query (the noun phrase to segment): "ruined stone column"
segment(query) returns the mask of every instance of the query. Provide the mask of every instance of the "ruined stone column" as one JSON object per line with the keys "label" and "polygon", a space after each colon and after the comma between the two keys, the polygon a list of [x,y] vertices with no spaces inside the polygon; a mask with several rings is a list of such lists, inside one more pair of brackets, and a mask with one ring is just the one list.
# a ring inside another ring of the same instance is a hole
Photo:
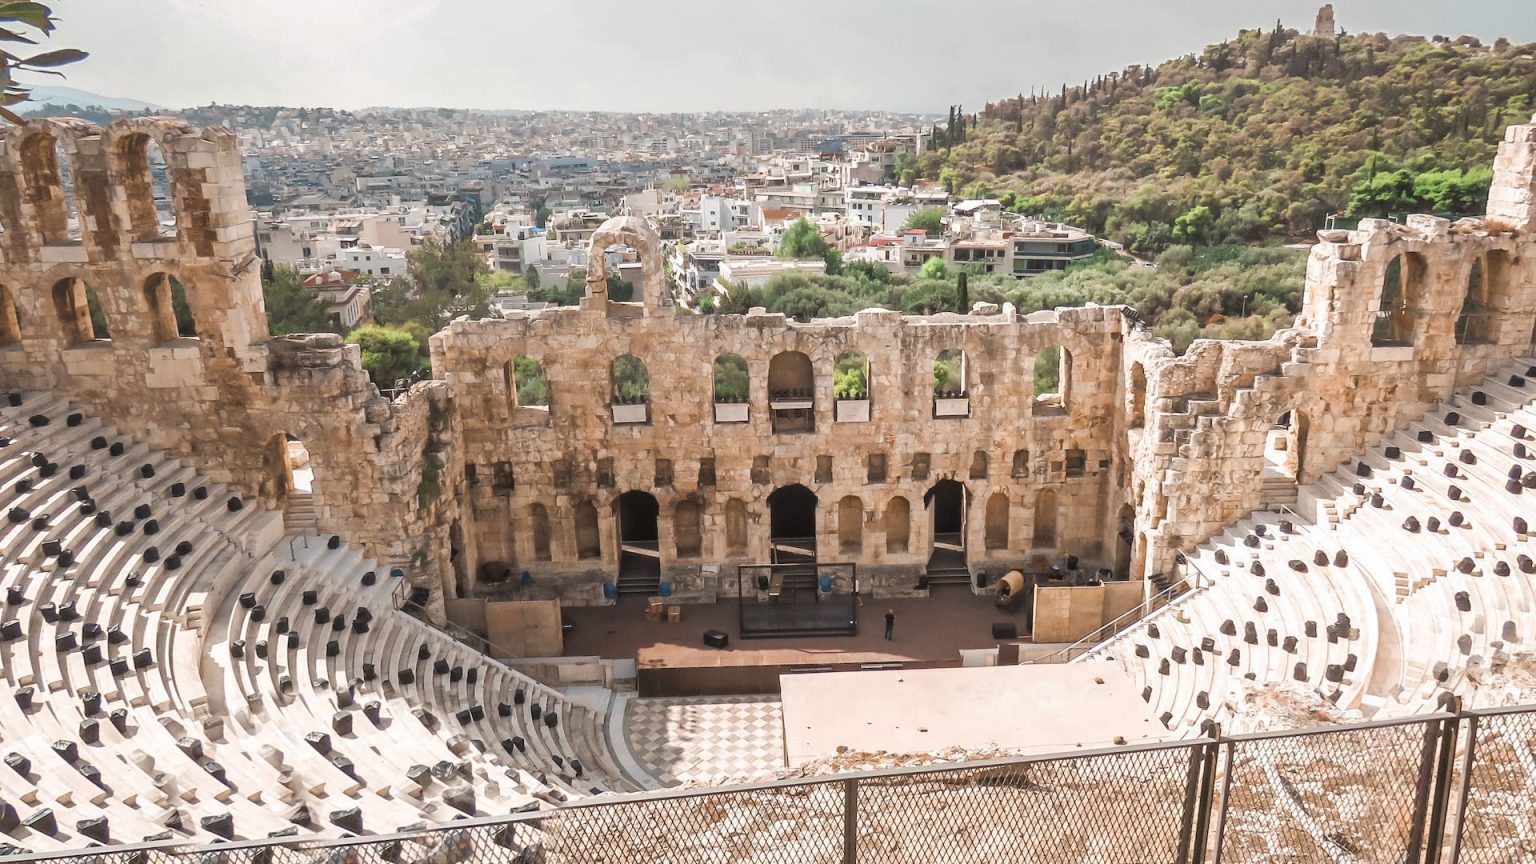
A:
{"label": "ruined stone column", "polygon": [[1527,231],[1536,219],[1536,117],[1532,124],[1512,126],[1507,129],[1504,141],[1500,144],[1494,163],[1494,177],[1490,191],[1487,214],[1490,219],[1508,223],[1519,232]]}

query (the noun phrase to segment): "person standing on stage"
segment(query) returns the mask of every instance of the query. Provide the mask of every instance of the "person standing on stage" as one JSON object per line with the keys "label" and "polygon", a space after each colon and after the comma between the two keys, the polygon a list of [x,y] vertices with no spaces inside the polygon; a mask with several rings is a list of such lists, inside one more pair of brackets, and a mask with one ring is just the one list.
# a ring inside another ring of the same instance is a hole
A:
{"label": "person standing on stage", "polygon": [[885,625],[884,638],[888,641],[893,640],[893,633],[895,618],[894,609],[888,609],[884,617]]}

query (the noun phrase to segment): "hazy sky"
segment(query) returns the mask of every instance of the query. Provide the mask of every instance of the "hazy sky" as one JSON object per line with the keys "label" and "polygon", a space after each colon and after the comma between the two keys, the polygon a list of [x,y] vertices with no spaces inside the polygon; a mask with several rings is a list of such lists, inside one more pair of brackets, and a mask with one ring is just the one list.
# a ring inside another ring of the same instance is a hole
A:
{"label": "hazy sky", "polygon": [[[357,108],[372,105],[651,111],[817,107],[941,112],[952,102],[972,107],[1037,86],[1053,88],[1135,63],[1159,62],[1231,36],[1241,27],[1310,27],[1319,3],[1314,0],[1111,0],[1064,2],[1009,0],[539,0],[54,0],[61,25],[54,44],[92,52],[62,83],[109,96],[140,98],[174,108],[209,102]],[[1536,4],[1529,0],[1344,0],[1334,3],[1340,26],[1351,32],[1382,31],[1536,41]]]}

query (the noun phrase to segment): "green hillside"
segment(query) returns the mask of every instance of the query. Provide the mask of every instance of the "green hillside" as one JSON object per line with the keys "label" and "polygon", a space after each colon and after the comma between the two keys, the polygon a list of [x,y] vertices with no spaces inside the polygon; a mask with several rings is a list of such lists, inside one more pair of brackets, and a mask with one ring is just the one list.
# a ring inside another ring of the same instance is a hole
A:
{"label": "green hillside", "polygon": [[1058,93],[1005,99],[935,127],[937,148],[902,165],[903,181],[922,176],[942,181],[959,195],[1001,197],[1013,210],[1065,219],[1149,255],[1175,244],[1249,243],[1306,238],[1331,214],[1374,216],[1409,210],[1470,214],[1484,207],[1493,153],[1506,125],[1529,120],[1536,102],[1536,45],[1484,44],[1470,37],[1452,40],[1376,34],[1315,37],[1278,29],[1242,31],[1235,39],[1151,68],[1132,66]]}

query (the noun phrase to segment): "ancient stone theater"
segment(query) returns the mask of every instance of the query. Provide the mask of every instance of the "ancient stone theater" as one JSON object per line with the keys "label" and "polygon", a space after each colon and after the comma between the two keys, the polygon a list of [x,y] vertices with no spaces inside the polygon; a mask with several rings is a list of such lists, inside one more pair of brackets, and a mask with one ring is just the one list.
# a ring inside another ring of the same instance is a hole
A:
{"label": "ancient stone theater", "polygon": [[[1045,716],[1014,744],[1034,752],[1096,744],[1137,749],[1307,724],[1307,717],[1391,721],[1536,699],[1516,674],[1536,629],[1536,124],[1510,128],[1499,149],[1486,218],[1366,220],[1356,230],[1323,230],[1309,253],[1303,307],[1294,324],[1265,341],[1196,341],[1181,357],[1122,306],[1019,313],[979,302],[969,313],[908,316],[881,309],[802,323],[762,311],[698,316],[673,304],[661,241],[641,217],[611,218],[593,235],[586,295],[577,306],[451,322],[433,337],[427,378],[383,395],[339,335],[271,336],[235,135],[163,119],[27,122],[0,140],[0,854],[60,853],[89,846],[406,836],[366,854],[386,860],[467,861],[463,834],[430,834],[436,825],[483,825],[506,860],[822,860],[793,832],[737,857],[643,857],[660,814],[693,813],[646,761],[623,706],[637,697],[780,692],[780,675],[927,665],[925,691],[969,699],[959,666],[1020,666],[999,690],[1076,698],[1074,687],[1121,687],[1126,699],[1078,730]],[[762,734],[790,770],[795,748],[888,749],[840,728],[832,701],[865,687],[783,686],[784,724]],[[895,660],[879,648],[880,615],[897,608],[897,636],[973,626],[980,644]],[[605,251],[618,248],[641,264],[634,299],[608,297]],[[944,716],[890,734],[982,750]],[[1179,763],[1173,802],[1217,770],[1237,785],[1241,762]],[[175,217],[174,233],[156,217],[148,154],[163,154]],[[581,858],[558,844],[579,836],[624,835],[625,856]],[[1304,790],[1281,815],[1301,826],[1288,849],[1325,834]],[[1255,689],[1284,684],[1290,720],[1250,698]],[[1224,805],[1228,840],[1245,835],[1241,800]],[[841,842],[893,836],[837,821]],[[835,388],[835,369],[864,370],[858,393]],[[1053,392],[1036,392],[1037,361],[1055,362]],[[818,808],[879,792],[839,785]],[[720,396],[719,376],[746,380],[746,396]],[[1023,796],[1028,784],[998,783],[995,794]]]}

